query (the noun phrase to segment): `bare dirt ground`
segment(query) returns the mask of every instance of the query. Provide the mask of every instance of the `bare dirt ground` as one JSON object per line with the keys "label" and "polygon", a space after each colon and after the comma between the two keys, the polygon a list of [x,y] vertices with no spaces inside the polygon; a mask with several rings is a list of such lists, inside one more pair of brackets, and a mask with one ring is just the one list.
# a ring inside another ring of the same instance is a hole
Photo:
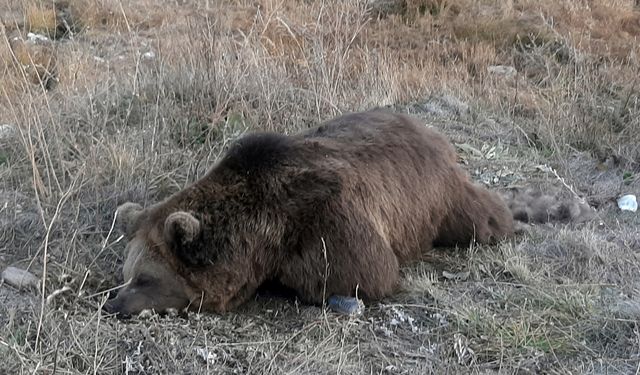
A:
{"label": "bare dirt ground", "polygon": [[[615,199],[624,194],[640,194],[640,105],[638,93],[640,12],[631,0],[546,1],[448,0],[363,1],[259,0],[255,1],[8,0],[0,9],[0,270],[10,265],[29,270],[45,281],[34,290],[20,290],[0,283],[0,374],[55,373],[197,374],[201,373],[492,374],[512,373],[637,374],[640,368],[640,214],[618,209]],[[122,322],[101,313],[107,290],[120,284],[124,244],[112,224],[115,207],[124,201],[154,202],[175,192],[204,173],[231,139],[253,129],[293,132],[344,112],[381,106],[412,114],[448,135],[457,146],[462,164],[474,179],[501,191],[513,186],[532,186],[564,196],[586,199],[598,212],[589,222],[529,226],[517,237],[494,246],[436,250],[405,271],[399,294],[367,307],[361,316],[346,317],[290,299],[260,295],[237,311],[222,316],[213,314],[146,315]]]}

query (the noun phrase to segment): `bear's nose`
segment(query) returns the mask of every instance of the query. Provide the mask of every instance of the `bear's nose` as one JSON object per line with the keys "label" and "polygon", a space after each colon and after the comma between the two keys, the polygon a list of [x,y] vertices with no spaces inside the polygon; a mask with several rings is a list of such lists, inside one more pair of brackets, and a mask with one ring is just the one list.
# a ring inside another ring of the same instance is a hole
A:
{"label": "bear's nose", "polygon": [[116,302],[115,304],[114,300],[109,300],[103,305],[102,310],[109,314],[116,313],[117,311],[116,306]]}
{"label": "bear's nose", "polygon": [[129,317],[127,316],[129,315],[123,314],[121,306],[120,302],[119,304],[116,298],[111,300],[109,300],[103,305],[102,310],[107,313],[110,314],[115,314],[116,318],[117,318],[121,319]]}

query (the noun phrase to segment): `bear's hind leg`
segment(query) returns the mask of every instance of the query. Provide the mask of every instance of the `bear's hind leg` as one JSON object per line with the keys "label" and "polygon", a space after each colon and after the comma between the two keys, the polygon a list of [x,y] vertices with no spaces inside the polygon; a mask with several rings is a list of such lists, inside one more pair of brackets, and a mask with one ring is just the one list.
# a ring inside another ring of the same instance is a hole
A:
{"label": "bear's hind leg", "polygon": [[481,186],[475,185],[469,181],[464,181],[462,192],[460,196],[452,197],[451,210],[441,225],[434,246],[447,246],[466,245],[475,240],[480,243],[491,243],[509,236],[515,231],[511,212],[499,195]]}

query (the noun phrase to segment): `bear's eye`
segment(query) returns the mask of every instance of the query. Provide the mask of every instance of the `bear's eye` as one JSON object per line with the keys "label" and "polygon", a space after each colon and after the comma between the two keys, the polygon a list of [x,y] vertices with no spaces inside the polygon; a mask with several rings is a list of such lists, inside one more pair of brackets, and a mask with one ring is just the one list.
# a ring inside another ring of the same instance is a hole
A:
{"label": "bear's eye", "polygon": [[148,276],[144,276],[143,274],[143,276],[139,276],[136,278],[135,279],[133,283],[136,287],[144,287],[153,284],[154,280],[154,279]]}

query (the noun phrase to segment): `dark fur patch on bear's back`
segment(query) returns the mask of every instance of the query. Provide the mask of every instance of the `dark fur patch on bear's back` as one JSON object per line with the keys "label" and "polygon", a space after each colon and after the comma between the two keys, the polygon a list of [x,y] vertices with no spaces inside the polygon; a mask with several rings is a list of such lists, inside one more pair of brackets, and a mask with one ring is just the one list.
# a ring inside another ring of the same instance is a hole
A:
{"label": "dark fur patch on bear's back", "polygon": [[219,164],[221,168],[243,174],[253,174],[267,171],[277,167],[290,160],[293,147],[293,140],[285,135],[272,133],[253,133],[244,136],[233,143]]}

